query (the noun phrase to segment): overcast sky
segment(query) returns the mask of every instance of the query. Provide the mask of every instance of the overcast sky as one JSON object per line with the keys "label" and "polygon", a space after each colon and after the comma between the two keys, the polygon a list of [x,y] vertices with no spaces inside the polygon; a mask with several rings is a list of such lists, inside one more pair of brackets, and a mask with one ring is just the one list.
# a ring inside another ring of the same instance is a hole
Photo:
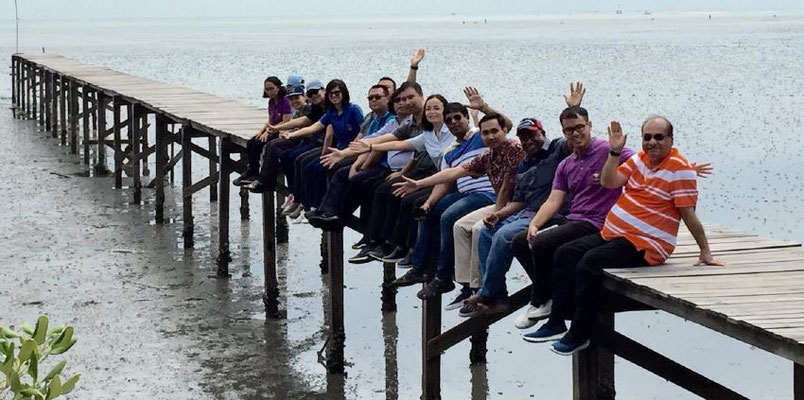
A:
{"label": "overcast sky", "polygon": [[[640,0],[576,0],[572,1],[542,0],[324,0],[287,1],[267,0],[137,0],[131,1],[105,0],[18,0],[20,17],[26,20],[49,19],[147,18],[208,17],[267,17],[301,19],[312,19],[320,17],[423,16],[446,16],[452,14],[474,16],[556,14],[587,12],[611,12],[619,7],[626,12],[649,10],[653,12],[670,11],[763,11],[796,12],[804,11],[804,0],[676,0],[672,1]],[[0,20],[14,19],[14,0],[0,0]]]}

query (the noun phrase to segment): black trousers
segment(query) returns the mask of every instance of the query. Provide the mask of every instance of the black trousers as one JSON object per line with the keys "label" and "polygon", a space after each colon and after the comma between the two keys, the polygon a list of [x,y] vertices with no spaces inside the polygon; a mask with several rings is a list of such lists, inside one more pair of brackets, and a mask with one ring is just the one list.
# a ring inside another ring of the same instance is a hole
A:
{"label": "black trousers", "polygon": [[558,248],[555,253],[553,284],[553,303],[551,319],[572,319],[571,331],[576,338],[589,338],[596,320],[595,316],[601,299],[601,282],[604,268],[630,268],[647,266],[644,250],[638,251],[626,238],[619,238],[609,241],[604,240],[598,232],[577,239]]}
{"label": "black trousers", "polygon": [[[397,178],[390,181],[383,181],[375,190],[372,202],[371,210],[371,214],[368,221],[365,235],[370,242],[374,244],[382,243],[390,238],[394,228],[396,227],[398,221],[402,198],[393,195],[393,183],[402,182],[403,178]],[[415,171],[407,176],[412,179],[419,179],[431,175],[431,171],[426,171]]]}
{"label": "black trousers", "polygon": [[555,252],[561,246],[574,240],[599,231],[595,225],[585,221],[566,220],[566,223],[539,232],[529,248],[525,232],[516,237],[512,243],[512,250],[515,256],[521,263],[532,282],[531,295],[531,304],[538,306],[553,298],[553,288],[552,288]]}
{"label": "black trousers", "polygon": [[389,240],[394,245],[407,248],[412,248],[415,243],[418,227],[418,221],[413,217],[414,211],[426,201],[433,189],[429,187],[423,188],[409,194],[401,199],[399,213],[394,227],[392,231],[393,233]]}
{"label": "black trousers", "polygon": [[260,163],[263,150],[266,145],[266,143],[255,139],[251,139],[247,142],[246,151],[248,163],[247,168],[245,175],[258,175],[260,170]]}

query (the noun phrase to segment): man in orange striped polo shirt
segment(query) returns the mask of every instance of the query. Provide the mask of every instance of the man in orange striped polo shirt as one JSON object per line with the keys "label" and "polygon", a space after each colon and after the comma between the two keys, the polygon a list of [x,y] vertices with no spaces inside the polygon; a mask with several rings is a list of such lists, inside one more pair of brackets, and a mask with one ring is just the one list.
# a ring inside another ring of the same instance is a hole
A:
{"label": "man in orange striped polo shirt", "polygon": [[618,122],[612,122],[609,127],[610,154],[601,173],[601,185],[607,188],[626,188],[608,214],[601,232],[582,237],[557,249],[555,256],[554,303],[548,324],[564,324],[565,319],[572,319],[571,328],[561,339],[553,344],[553,351],[567,356],[587,347],[594,324],[603,268],[626,268],[661,265],[669,257],[675,246],[680,220],[684,221],[700,249],[698,264],[725,265],[712,257],[704,230],[695,212],[698,194],[695,169],[673,146],[673,127],[669,120],[660,116],[651,116],[642,124],[642,150],[619,166],[620,154],[627,140]]}

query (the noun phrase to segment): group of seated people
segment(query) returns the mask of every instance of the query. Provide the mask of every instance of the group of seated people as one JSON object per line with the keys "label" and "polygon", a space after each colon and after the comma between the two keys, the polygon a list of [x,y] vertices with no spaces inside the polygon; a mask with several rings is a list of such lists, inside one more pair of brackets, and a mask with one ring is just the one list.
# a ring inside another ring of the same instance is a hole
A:
{"label": "group of seated people", "polygon": [[264,97],[268,98],[268,122],[247,145],[248,170],[233,182],[259,194],[283,177],[291,193],[281,207],[287,216],[327,230],[341,229],[359,208],[358,224],[363,237],[351,247],[359,252],[348,260],[352,263],[391,262],[408,271],[392,283],[399,288],[424,283],[416,297],[426,301],[459,288],[457,296],[444,308],[457,310],[462,317],[509,310],[505,275],[516,257],[532,281],[530,303],[514,322],[517,329],[528,329],[544,319],[544,325],[522,337],[531,342],[553,342],[552,350],[565,356],[586,348],[594,331],[603,268],[629,268],[661,265],[674,250],[679,224],[683,220],[700,248],[699,264],[724,265],[712,257],[704,231],[695,213],[697,197],[696,177],[712,173],[709,164],[691,164],[674,146],[673,126],[667,118],[656,115],[646,118],[641,127],[642,151],[626,148],[626,135],[617,121],[608,124],[608,141],[592,137],[592,122],[581,104],[586,90],[581,83],[571,84],[565,108],[558,117],[563,133],[549,139],[540,119],[529,117],[515,123],[487,103],[475,87],[464,88],[467,104],[449,101],[439,94],[425,96],[415,77],[425,51],[419,50],[412,56],[408,79],[398,87],[392,78],[384,77],[368,89],[369,114],[352,102],[344,81],[334,79],[325,86],[317,79],[306,83],[298,74],[291,75],[286,86],[276,76],[267,78],[264,85]]}

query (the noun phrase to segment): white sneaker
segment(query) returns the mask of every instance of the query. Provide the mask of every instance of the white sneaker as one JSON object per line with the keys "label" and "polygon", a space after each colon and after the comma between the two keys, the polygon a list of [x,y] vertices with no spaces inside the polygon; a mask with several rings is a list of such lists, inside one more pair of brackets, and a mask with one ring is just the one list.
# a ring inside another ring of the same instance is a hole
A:
{"label": "white sneaker", "polygon": [[293,219],[291,219],[291,222],[295,224],[304,224],[308,223],[308,222],[304,214],[305,213],[300,213],[297,218]]}
{"label": "white sneaker", "polygon": [[519,329],[526,329],[532,327],[540,320],[550,316],[552,308],[552,300],[548,300],[546,303],[539,306],[528,305],[525,311],[516,318],[515,323],[515,327]]}

